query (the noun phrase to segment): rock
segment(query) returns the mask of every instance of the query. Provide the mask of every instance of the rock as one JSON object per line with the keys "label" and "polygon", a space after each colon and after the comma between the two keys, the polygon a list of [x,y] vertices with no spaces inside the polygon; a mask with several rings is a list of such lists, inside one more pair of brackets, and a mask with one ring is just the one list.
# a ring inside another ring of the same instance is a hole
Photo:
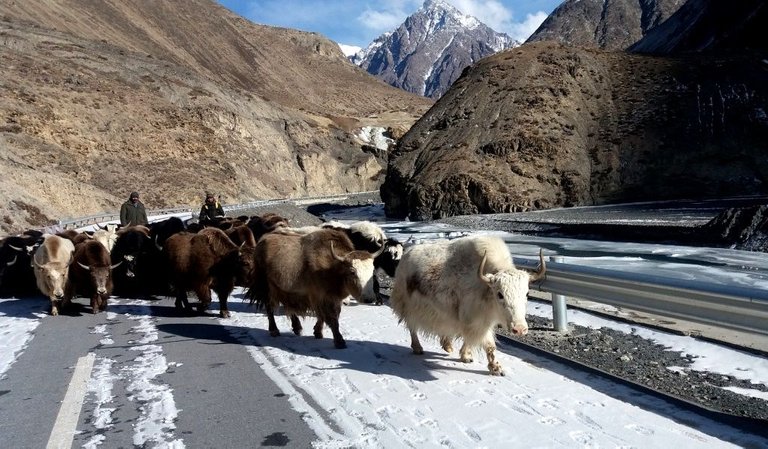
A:
{"label": "rock", "polygon": [[738,208],[729,208],[720,213],[703,227],[703,231],[713,240],[725,245],[730,245],[737,249],[755,251],[768,252],[768,204],[750,207]]}

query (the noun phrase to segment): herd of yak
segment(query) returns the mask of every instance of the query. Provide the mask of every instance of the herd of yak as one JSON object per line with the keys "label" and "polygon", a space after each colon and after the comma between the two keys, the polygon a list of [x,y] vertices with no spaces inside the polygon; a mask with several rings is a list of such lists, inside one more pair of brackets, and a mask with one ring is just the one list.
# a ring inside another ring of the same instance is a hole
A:
{"label": "herd of yak", "polygon": [[[300,316],[315,316],[314,336],[321,339],[325,324],[331,329],[335,348],[347,347],[338,329],[342,304],[352,297],[365,302],[383,303],[375,273],[378,268],[395,279],[390,300],[394,312],[411,332],[413,353],[423,353],[417,333],[437,336],[445,350],[451,352],[454,339],[463,338],[460,360],[470,362],[472,349],[483,346],[491,374],[504,374],[492,354],[495,349],[494,330],[498,324],[515,333],[527,333],[525,314],[529,283],[545,276],[543,255],[539,269],[532,273],[514,268],[508,248],[499,237],[479,236],[412,246],[405,252],[401,243],[387,237],[378,225],[364,220],[348,225],[336,223],[294,228],[280,215],[269,213],[259,216],[224,217],[205,226],[173,217],[144,226],[108,225],[92,232],[68,230],[51,235],[32,230],[3,239],[0,248],[0,298],[33,296],[41,293],[50,299],[52,316],[69,307],[76,296],[89,298],[93,314],[105,309],[110,295],[133,298],[176,297],[175,306],[183,313],[201,313],[209,308],[213,293],[217,294],[221,318],[230,317],[226,301],[236,285],[247,288],[247,298],[265,308],[271,336],[279,335],[273,312],[281,305],[297,336],[302,332]],[[192,306],[186,295],[192,290],[200,301]]]}

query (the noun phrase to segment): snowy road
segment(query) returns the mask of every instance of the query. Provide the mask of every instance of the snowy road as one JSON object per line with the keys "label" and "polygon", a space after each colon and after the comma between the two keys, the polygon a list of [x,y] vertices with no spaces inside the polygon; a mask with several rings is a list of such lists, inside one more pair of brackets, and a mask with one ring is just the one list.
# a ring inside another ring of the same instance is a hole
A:
{"label": "snowy road", "polygon": [[[481,356],[469,365],[443,353],[435,341],[424,340],[426,355],[412,356],[407,333],[387,306],[355,305],[342,309],[341,328],[349,347],[345,350],[333,349],[332,340],[293,335],[286,317],[277,318],[283,335],[277,338],[268,336],[265,316],[236,299],[230,303],[232,319],[176,317],[169,301],[113,300],[107,314],[55,317],[32,314],[44,301],[0,301],[0,333],[6,336],[2,353],[15,356],[3,359],[0,404],[0,447],[44,447],[76,358],[92,352],[96,359],[74,439],[76,447],[107,448],[136,445],[150,447],[247,447],[272,441],[291,447],[351,447],[367,448],[412,447],[603,447],[766,447],[768,440],[738,431],[611,382],[503,345],[499,357],[507,376],[490,377]],[[757,381],[768,382],[768,366],[762,358],[730,351],[714,357]],[[16,428],[37,429],[32,440]],[[529,313],[549,313],[537,306],[529,305]],[[305,319],[305,330],[314,323]]]}

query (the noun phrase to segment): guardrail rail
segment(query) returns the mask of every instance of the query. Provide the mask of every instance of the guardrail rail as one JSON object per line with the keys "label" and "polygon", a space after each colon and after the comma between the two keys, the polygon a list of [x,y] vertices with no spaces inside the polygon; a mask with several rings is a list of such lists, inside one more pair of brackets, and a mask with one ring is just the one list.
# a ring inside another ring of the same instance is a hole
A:
{"label": "guardrail rail", "polygon": [[[325,201],[336,201],[343,200],[356,195],[377,193],[379,191],[366,191],[341,194],[309,197],[289,198],[265,200],[259,200],[251,202],[222,206],[225,212],[231,212],[253,208],[272,204],[291,203],[298,205],[307,205]],[[63,228],[69,226],[77,228],[80,227],[120,220],[119,212],[104,213],[83,217],[62,219],[58,221],[58,226]],[[177,208],[156,209],[147,211],[147,216],[158,216],[185,213],[195,213],[192,207],[175,207]]]}
{"label": "guardrail rail", "polygon": [[[724,285],[652,275],[611,270],[547,261],[546,279],[531,286],[534,290],[583,299],[644,312],[757,334],[768,336],[768,291],[756,288]],[[521,268],[536,269],[537,262],[533,260],[514,258],[515,264]]]}

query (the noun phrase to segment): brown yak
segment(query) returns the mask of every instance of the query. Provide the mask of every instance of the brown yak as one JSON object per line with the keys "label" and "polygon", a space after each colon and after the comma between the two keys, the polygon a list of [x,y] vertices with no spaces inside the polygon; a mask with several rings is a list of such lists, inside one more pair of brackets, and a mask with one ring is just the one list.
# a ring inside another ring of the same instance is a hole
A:
{"label": "brown yak", "polygon": [[168,264],[168,272],[176,293],[176,307],[180,309],[191,310],[187,297],[187,291],[194,291],[201,303],[197,307],[199,314],[207,310],[212,300],[211,289],[217,294],[220,304],[220,317],[225,318],[230,316],[227,305],[227,300],[235,285],[243,285],[249,283],[253,269],[253,248],[241,247],[233,243],[222,230],[215,228],[206,228],[195,234],[184,232],[175,234],[167,239],[163,248]]}
{"label": "brown yak", "polygon": [[373,275],[373,260],[382,250],[375,254],[356,250],[346,233],[335,229],[321,229],[304,235],[296,233],[267,233],[258,241],[254,257],[255,271],[253,282],[247,294],[251,301],[258,301],[266,307],[271,335],[278,336],[279,332],[274,317],[274,309],[283,303],[286,314],[290,314],[294,333],[300,335],[302,327],[297,315],[305,316],[312,312],[317,318],[313,333],[316,338],[322,338],[322,329],[325,322],[332,330],[335,348],[345,348],[346,344],[339,330],[338,320],[343,299],[350,295],[359,297],[363,288]]}
{"label": "brown yak", "polygon": [[87,240],[76,245],[74,250],[73,261],[69,269],[63,304],[68,304],[77,293],[89,298],[93,314],[106,309],[108,299],[113,290],[112,269],[121,263],[112,265],[109,252],[103,244],[95,240]]}

